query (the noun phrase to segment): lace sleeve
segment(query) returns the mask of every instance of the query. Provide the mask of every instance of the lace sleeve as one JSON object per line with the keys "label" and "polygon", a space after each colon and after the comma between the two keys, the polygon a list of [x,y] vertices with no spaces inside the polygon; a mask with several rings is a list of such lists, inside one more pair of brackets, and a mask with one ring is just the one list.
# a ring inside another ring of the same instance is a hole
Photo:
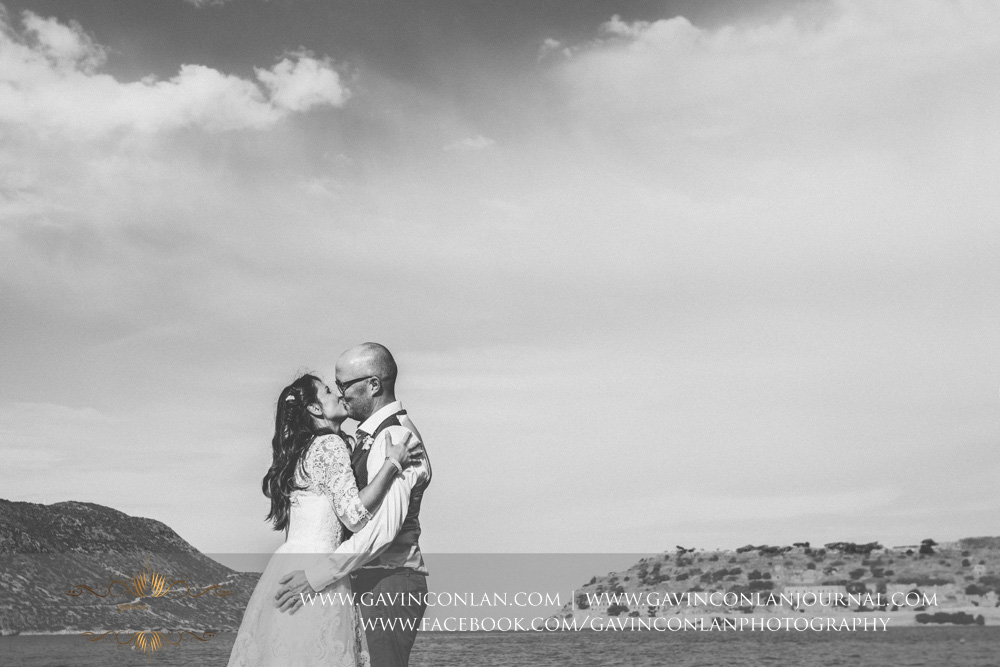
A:
{"label": "lace sleeve", "polygon": [[310,453],[312,479],[316,482],[321,492],[330,497],[335,511],[342,523],[351,531],[356,532],[365,526],[372,516],[361,502],[350,460],[349,451],[345,442],[337,435],[326,435],[321,437],[312,445]]}

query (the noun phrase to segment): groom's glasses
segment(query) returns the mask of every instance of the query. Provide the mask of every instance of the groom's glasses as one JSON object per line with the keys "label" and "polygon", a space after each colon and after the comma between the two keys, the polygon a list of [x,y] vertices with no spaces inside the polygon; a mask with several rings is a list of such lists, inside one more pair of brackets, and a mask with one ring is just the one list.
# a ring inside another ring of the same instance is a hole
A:
{"label": "groom's glasses", "polygon": [[344,394],[348,388],[354,384],[364,380],[367,380],[378,376],[365,376],[363,377],[356,378],[343,383],[338,380],[335,381],[335,384],[341,393]]}

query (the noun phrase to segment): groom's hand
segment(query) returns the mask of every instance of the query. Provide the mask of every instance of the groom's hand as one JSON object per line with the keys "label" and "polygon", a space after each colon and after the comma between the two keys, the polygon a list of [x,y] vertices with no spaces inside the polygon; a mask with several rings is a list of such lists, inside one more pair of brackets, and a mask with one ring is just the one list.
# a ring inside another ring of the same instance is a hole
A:
{"label": "groom's hand", "polygon": [[303,570],[296,570],[286,575],[278,582],[282,585],[275,597],[275,603],[281,612],[287,611],[293,615],[304,603],[301,596],[314,596],[318,593],[310,585]]}

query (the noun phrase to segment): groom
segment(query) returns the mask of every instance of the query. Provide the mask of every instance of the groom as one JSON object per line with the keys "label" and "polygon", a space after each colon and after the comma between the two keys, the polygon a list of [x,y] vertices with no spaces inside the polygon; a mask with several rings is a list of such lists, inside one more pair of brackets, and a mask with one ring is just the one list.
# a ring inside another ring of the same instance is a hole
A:
{"label": "groom", "polygon": [[[352,590],[360,602],[373,667],[405,667],[426,607],[426,569],[418,543],[420,533],[419,512],[423,493],[431,478],[430,462],[424,449],[423,456],[394,479],[387,495],[366,526],[330,554],[309,567],[286,575],[276,598],[279,609],[293,613],[302,603],[300,594],[313,595],[352,569]],[[355,434],[356,443],[351,458],[359,489],[364,487],[384,464],[386,433],[396,442],[411,433],[420,438],[419,433],[395,396],[396,364],[388,349],[378,343],[364,343],[343,353],[336,363],[336,383],[350,418],[361,422]]]}

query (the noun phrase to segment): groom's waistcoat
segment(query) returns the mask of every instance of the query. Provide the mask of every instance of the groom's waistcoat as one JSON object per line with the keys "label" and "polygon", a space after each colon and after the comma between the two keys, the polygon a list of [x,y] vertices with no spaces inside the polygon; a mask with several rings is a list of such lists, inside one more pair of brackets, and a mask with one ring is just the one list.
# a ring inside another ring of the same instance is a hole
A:
{"label": "groom's waistcoat", "polygon": [[[379,556],[368,563],[365,568],[394,568],[405,567],[426,573],[418,542],[421,531],[419,520],[419,513],[423,494],[430,481],[430,470],[425,451],[425,457],[412,466],[417,469],[417,481],[411,487],[407,512],[398,533],[388,548]],[[398,403],[393,404],[398,409],[386,417],[371,434],[372,446],[366,449],[361,447],[360,441],[352,455],[352,464],[359,489],[367,486],[369,479],[369,455],[380,435],[390,426],[400,426],[412,432],[419,438],[419,434],[406,412]]]}
{"label": "groom's waistcoat", "polygon": [[[361,490],[369,484],[368,465],[369,455],[371,451],[371,447],[362,447],[360,441],[358,445],[352,453],[351,459],[351,463],[358,489]],[[387,427],[394,426],[402,426],[398,418],[399,415],[405,415],[406,411],[402,410],[384,420],[370,436],[372,444]]]}

